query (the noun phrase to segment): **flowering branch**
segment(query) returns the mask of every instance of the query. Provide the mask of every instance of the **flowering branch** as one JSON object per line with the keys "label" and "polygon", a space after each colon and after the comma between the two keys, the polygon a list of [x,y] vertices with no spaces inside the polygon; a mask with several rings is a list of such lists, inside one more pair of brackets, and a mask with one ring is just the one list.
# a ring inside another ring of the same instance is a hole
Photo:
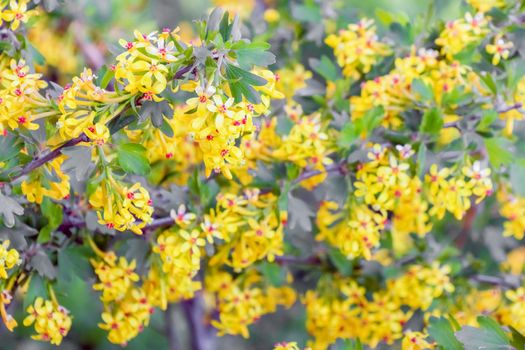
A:
{"label": "flowering branch", "polygon": [[81,134],[81,135],[66,142],[60,146],[41,157],[36,157],[30,162],[17,174],[10,178],[12,183],[19,178],[23,176],[28,174],[34,170],[60,156],[63,149],[69,147],[76,145],[79,143],[89,141],[89,138],[85,134]]}
{"label": "flowering branch", "polygon": [[293,180],[292,185],[296,185],[308,179],[324,173],[327,173],[338,172],[342,175],[346,174],[348,170],[346,168],[346,164],[345,160],[340,162],[331,164],[327,166],[326,166],[324,170],[313,170],[304,172],[297,177],[297,178]]}

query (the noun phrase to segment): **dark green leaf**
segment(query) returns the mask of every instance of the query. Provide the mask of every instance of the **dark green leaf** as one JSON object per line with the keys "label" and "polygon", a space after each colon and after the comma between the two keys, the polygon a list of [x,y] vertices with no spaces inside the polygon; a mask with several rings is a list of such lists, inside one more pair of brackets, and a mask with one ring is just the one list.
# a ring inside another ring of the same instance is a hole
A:
{"label": "dark green leaf", "polygon": [[231,64],[226,64],[226,76],[230,79],[236,81],[255,86],[263,86],[267,84],[267,81],[263,78],[259,76],[249,72]]}
{"label": "dark green leaf", "polygon": [[431,317],[430,319],[430,323],[427,329],[429,334],[437,343],[441,347],[446,350],[462,350],[464,349],[460,342],[455,338],[454,331],[450,323],[446,318],[442,317],[441,318]]}
{"label": "dark green leaf", "polygon": [[278,287],[284,285],[286,282],[286,277],[285,270],[275,263],[262,262],[259,267],[261,272],[265,278],[269,281],[271,285]]}
{"label": "dark green leaf", "polygon": [[412,91],[416,93],[425,101],[429,101],[433,99],[433,92],[431,88],[420,79],[416,79],[412,81],[411,88],[412,86]]}
{"label": "dark green leaf", "polygon": [[265,67],[275,63],[275,55],[268,51],[271,46],[270,44],[263,42],[252,42],[254,43],[239,42],[238,48],[234,50],[237,56],[237,61],[240,66],[245,69],[251,69],[255,65]]}
{"label": "dark green leaf", "polygon": [[439,109],[435,108],[426,111],[423,116],[421,124],[419,130],[422,133],[427,133],[435,135],[439,134],[444,124],[442,113]]}
{"label": "dark green leaf", "polygon": [[142,145],[131,143],[121,144],[117,151],[117,158],[119,164],[126,172],[141,175],[147,175],[150,170],[150,166],[148,160],[146,156],[146,149]]}
{"label": "dark green leaf", "polygon": [[51,234],[55,229],[59,227],[62,222],[63,218],[63,209],[61,205],[57,204],[52,201],[47,197],[45,197],[42,202],[41,207],[42,215],[47,219],[47,223],[40,231],[37,241],[42,244],[47,242],[51,239]]}
{"label": "dark green leaf", "polygon": [[311,59],[310,61],[310,65],[314,71],[315,71],[328,81],[336,81],[339,77],[338,70],[336,66],[332,60],[327,57],[328,56],[322,55],[321,60]]}
{"label": "dark green leaf", "polygon": [[490,163],[495,169],[499,169],[501,165],[506,165],[511,164],[514,158],[513,154],[509,150],[509,144],[508,140],[501,138],[483,138],[485,145],[489,158]]}

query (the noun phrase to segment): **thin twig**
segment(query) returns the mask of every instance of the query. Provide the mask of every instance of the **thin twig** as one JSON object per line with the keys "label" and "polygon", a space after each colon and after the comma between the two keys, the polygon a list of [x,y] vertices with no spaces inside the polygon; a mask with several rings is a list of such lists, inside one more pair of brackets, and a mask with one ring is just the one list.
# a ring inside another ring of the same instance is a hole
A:
{"label": "thin twig", "polygon": [[345,166],[346,162],[343,161],[326,166],[324,170],[314,170],[308,171],[301,173],[294,181],[293,179],[292,185],[296,185],[303,181],[321,174],[327,173],[338,172],[342,175],[346,174],[347,170]]}
{"label": "thin twig", "polygon": [[214,348],[215,332],[213,328],[208,324],[205,323],[205,318],[204,301],[201,293],[197,293],[193,299],[185,300],[181,303],[187,320],[190,331],[190,341],[192,350],[211,350]]}
{"label": "thin twig", "polygon": [[11,178],[10,182],[12,182],[36,169],[50,161],[60,156],[63,149],[69,147],[76,145],[79,143],[89,141],[89,138],[85,134],[81,134],[81,135],[66,142],[60,146],[41,157],[36,157],[31,161],[17,174]]}
{"label": "thin twig", "polygon": [[470,279],[478,282],[495,285],[514,289],[520,287],[521,285],[520,281],[518,278],[514,281],[506,279],[501,277],[485,275],[480,274],[472,277]]}

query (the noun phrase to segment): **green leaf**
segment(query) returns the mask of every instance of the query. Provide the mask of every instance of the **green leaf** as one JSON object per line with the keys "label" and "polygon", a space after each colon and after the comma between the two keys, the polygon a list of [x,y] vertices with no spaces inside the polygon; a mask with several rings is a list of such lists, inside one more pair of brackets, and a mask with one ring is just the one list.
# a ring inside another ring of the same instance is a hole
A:
{"label": "green leaf", "polygon": [[483,73],[478,74],[484,84],[492,93],[496,95],[497,93],[497,87],[492,75],[486,72],[481,72]]}
{"label": "green leaf", "polygon": [[90,252],[90,249],[84,246],[69,246],[58,251],[58,274],[57,283],[61,288],[62,291],[67,292],[69,284],[76,278],[79,278],[86,281],[92,274],[92,270],[88,260]]}
{"label": "green leaf", "polygon": [[363,350],[363,347],[361,341],[358,339],[353,340],[347,339],[345,340],[344,340],[342,349],[345,350]]}
{"label": "green leaf", "polygon": [[289,194],[291,187],[291,182],[287,181],[288,182],[285,182],[278,199],[278,209],[282,211],[288,211]]}
{"label": "green leaf", "polygon": [[425,101],[429,101],[433,99],[433,92],[431,88],[420,79],[416,79],[412,81],[411,88],[412,86],[412,91],[418,94]]}
{"label": "green leaf", "polygon": [[45,65],[46,61],[43,55],[28,41],[26,41],[27,47],[32,58],[35,64],[42,66]]}
{"label": "green leaf", "polygon": [[498,113],[494,110],[489,110],[485,112],[484,112],[482,117],[476,129],[478,131],[488,131],[489,126],[491,126],[493,122],[497,120],[498,118]]}
{"label": "green leaf", "polygon": [[239,82],[229,82],[229,85],[236,104],[242,101],[242,96],[245,96],[248,101],[254,104],[258,104],[262,101],[260,95],[252,86]]}
{"label": "green leaf", "polygon": [[232,50],[236,53],[239,66],[245,69],[251,69],[255,65],[265,67],[275,63],[276,59],[274,54],[267,51],[271,46],[270,44],[263,42],[252,42],[254,43],[239,42],[238,48]]}
{"label": "green leaf", "polygon": [[63,149],[62,153],[67,156],[67,158],[62,165],[62,170],[67,173],[70,174],[74,173],[75,177],[78,181],[82,181],[87,179],[90,175],[94,167],[92,160],[92,146],[81,146],[77,145],[77,146],[68,147]]}
{"label": "green leaf", "polygon": [[147,159],[146,154],[146,149],[141,145],[132,143],[121,144],[117,151],[117,158],[119,164],[126,172],[141,175],[147,175],[150,170],[150,165]]}
{"label": "green leaf", "polygon": [[514,327],[510,326],[509,327],[512,333],[512,339],[511,343],[514,348],[519,349],[525,349],[525,336],[524,336],[517,330]]}
{"label": "green leaf", "polygon": [[421,143],[418,150],[417,157],[417,173],[420,178],[422,177],[425,171],[425,167],[426,159],[427,148],[425,144]]}
{"label": "green leaf", "polygon": [[423,133],[427,133],[435,135],[439,134],[444,124],[442,113],[439,109],[435,108],[426,111],[423,116],[419,131]]}
{"label": "green leaf", "polygon": [[229,39],[231,31],[231,27],[229,24],[229,13],[225,12],[220,23],[219,28],[219,33],[220,33],[223,40],[225,42]]}
{"label": "green leaf", "polygon": [[375,128],[379,126],[382,120],[384,115],[384,111],[383,107],[375,107],[367,112],[363,117],[358,119],[354,121],[350,121],[345,124],[342,129],[338,143],[340,147],[350,147],[363,133],[370,134]]}
{"label": "green leaf", "polygon": [[7,134],[9,135],[0,138],[0,162],[5,162],[17,156],[23,147],[23,143],[20,138],[18,138],[12,133]]}
{"label": "green leaf", "polygon": [[57,204],[52,201],[47,197],[42,200],[41,209],[43,216],[47,219],[47,223],[40,231],[37,241],[42,244],[48,242],[51,238],[51,234],[54,230],[58,228],[62,222],[63,218],[63,209],[61,205]]}
{"label": "green leaf", "polygon": [[259,265],[260,270],[264,277],[274,286],[278,287],[284,285],[286,282],[286,277],[285,270],[280,266],[276,263],[272,263],[265,261]]}
{"label": "green leaf", "polygon": [[24,211],[23,207],[17,202],[13,199],[5,195],[0,192],[0,213],[4,218],[4,223],[6,227],[10,228],[15,225],[15,216],[23,215]]}
{"label": "green leaf", "polygon": [[477,318],[480,328],[477,328],[469,326],[464,326],[460,331],[456,332],[457,339],[465,346],[465,350],[494,350],[513,349],[509,340],[499,325],[493,320],[485,316],[481,316]]}
{"label": "green leaf", "polygon": [[263,86],[267,84],[267,81],[263,78],[236,66],[227,63],[226,68],[226,76],[230,79],[243,82],[243,83],[255,86]]}
{"label": "green leaf", "polygon": [[33,273],[31,277],[27,291],[23,299],[23,308],[26,309],[29,305],[33,304],[34,300],[38,297],[43,297],[47,295],[47,290],[45,286],[44,281],[41,276]]}
{"label": "green leaf", "polygon": [[107,66],[103,66],[101,69],[100,73],[99,71],[99,76],[101,76],[99,84],[100,87],[104,89],[108,86],[109,83],[114,77],[115,72],[111,69],[108,69]]}
{"label": "green leaf", "polygon": [[343,276],[350,276],[353,270],[353,266],[352,261],[349,260],[340,250],[336,248],[333,248],[329,250],[328,254],[329,258],[332,263]]}
{"label": "green leaf", "polygon": [[322,55],[321,60],[311,59],[310,61],[310,65],[314,71],[315,71],[328,81],[336,81],[339,77],[338,70],[332,60],[327,57],[328,56]]}
{"label": "green leaf", "polygon": [[461,343],[455,338],[454,331],[450,323],[446,318],[442,317],[441,318],[431,317],[430,319],[430,323],[427,329],[429,334],[443,349],[448,350],[462,350],[464,349]]}
{"label": "green leaf", "polygon": [[47,279],[55,279],[57,274],[56,268],[55,268],[46,252],[42,250],[38,250],[36,254],[31,257],[29,261],[29,265],[36,271],[37,271],[39,275]]}
{"label": "green leaf", "polygon": [[489,158],[490,163],[495,169],[499,169],[503,165],[507,165],[511,163],[514,159],[513,153],[508,150],[509,146],[509,141],[503,138],[483,138],[485,145]]}

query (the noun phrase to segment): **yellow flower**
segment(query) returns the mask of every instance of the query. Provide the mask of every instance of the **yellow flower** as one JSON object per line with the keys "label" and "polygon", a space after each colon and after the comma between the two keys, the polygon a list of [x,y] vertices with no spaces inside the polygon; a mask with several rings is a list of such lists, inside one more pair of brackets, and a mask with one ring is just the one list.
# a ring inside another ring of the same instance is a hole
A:
{"label": "yellow flower", "polygon": [[48,300],[38,297],[32,306],[31,304],[27,309],[28,316],[24,319],[23,324],[27,327],[33,324],[37,334],[32,336],[33,339],[48,342],[57,346],[61,344],[63,337],[65,337],[70,330],[72,322],[68,310],[58,304],[54,301]]}
{"label": "yellow flower", "polygon": [[2,19],[8,22],[11,22],[11,30],[17,30],[21,22],[22,23],[26,23],[30,17],[34,15],[38,11],[32,10],[27,11],[27,5],[30,0],[11,0],[9,3],[9,9],[2,12],[1,15]]}
{"label": "yellow flower", "polygon": [[497,35],[494,39],[494,44],[487,44],[486,49],[487,53],[493,55],[492,62],[493,65],[498,65],[501,59],[505,60],[509,57],[510,49],[514,46],[512,42],[507,42],[502,39],[501,35]]}
{"label": "yellow flower", "polygon": [[338,63],[343,69],[343,74],[348,77],[358,79],[362,73],[368,73],[374,65],[378,63],[381,57],[388,56],[391,52],[390,48],[385,44],[377,40],[376,30],[373,20],[364,18],[357,23],[348,25],[348,30],[340,30],[339,35],[331,34],[325,39],[325,43],[329,46],[334,49],[334,54]]}
{"label": "yellow flower", "polygon": [[268,22],[269,23],[273,23],[278,22],[280,18],[280,14],[279,13],[276,9],[270,8],[266,10],[265,11],[263,15],[264,20]]}
{"label": "yellow flower", "polygon": [[7,279],[8,275],[8,271],[14,267],[20,264],[21,261],[19,252],[15,248],[8,249],[10,244],[10,240],[4,240],[0,246],[0,279]]}

